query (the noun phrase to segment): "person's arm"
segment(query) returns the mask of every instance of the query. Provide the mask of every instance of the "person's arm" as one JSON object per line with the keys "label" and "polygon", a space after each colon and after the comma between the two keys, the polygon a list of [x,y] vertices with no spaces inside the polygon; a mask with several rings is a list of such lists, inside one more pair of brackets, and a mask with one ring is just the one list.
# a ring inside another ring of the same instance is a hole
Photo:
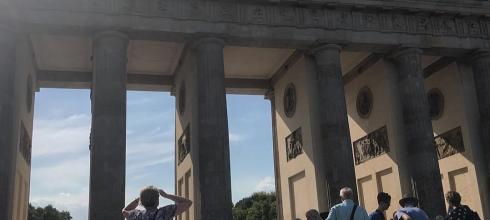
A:
{"label": "person's arm", "polygon": [[169,199],[175,202],[176,207],[175,216],[182,214],[184,212],[189,209],[192,204],[192,201],[188,199],[181,197],[169,194],[167,194],[164,190],[160,189],[159,192],[162,197]]}
{"label": "person's arm", "polygon": [[127,205],[122,211],[122,213],[125,218],[128,218],[130,211],[134,210],[139,204],[139,198],[136,198],[136,199]]}
{"label": "person's arm", "polygon": [[326,220],[336,220],[336,215],[335,210],[334,208],[336,207],[332,207]]}

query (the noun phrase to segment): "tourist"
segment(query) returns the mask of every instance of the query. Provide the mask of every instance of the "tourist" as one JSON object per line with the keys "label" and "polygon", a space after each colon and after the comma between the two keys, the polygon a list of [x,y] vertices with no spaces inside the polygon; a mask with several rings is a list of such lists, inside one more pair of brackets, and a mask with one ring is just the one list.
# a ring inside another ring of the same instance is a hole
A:
{"label": "tourist", "polygon": [[322,219],[319,213],[316,209],[312,209],[306,212],[306,219],[309,220],[322,220]]}
{"label": "tourist", "polygon": [[353,198],[353,192],[351,188],[345,187],[340,190],[340,195],[342,203],[336,205],[332,207],[328,216],[326,220],[370,220],[365,209],[361,207],[354,203]]}
{"label": "tourist", "polygon": [[467,206],[461,204],[461,197],[459,193],[455,191],[450,191],[446,193],[446,200],[449,206],[448,215],[445,219],[448,220],[478,220],[480,219],[477,213],[472,210]]}
{"label": "tourist", "polygon": [[399,202],[402,208],[399,209],[394,215],[394,219],[397,220],[429,220],[429,218],[427,214],[422,209],[418,208],[418,199],[412,196],[408,195],[404,195],[402,199]]}
{"label": "tourist", "polygon": [[386,218],[384,212],[390,207],[391,201],[391,197],[388,193],[382,192],[381,192],[377,194],[378,208],[373,212],[369,215],[370,220],[386,220]]}
{"label": "tourist", "polygon": [[[143,189],[140,194],[140,197],[136,199],[125,207],[122,211],[124,217],[128,220],[171,220],[176,216],[181,214],[190,208],[192,201],[184,198],[173,195],[167,194],[164,190],[151,186],[150,186]],[[159,194],[164,198],[169,199],[176,203],[173,205],[169,205],[158,209],[159,201]],[[146,210],[137,210],[136,208],[140,203]]]}

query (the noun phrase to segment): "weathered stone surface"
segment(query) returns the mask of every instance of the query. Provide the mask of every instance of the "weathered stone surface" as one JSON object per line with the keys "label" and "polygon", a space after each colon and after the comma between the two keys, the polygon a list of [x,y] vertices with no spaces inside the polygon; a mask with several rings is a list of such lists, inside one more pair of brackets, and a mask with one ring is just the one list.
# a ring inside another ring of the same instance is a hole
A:
{"label": "weathered stone surface", "polygon": [[204,38],[198,40],[195,45],[196,56],[197,60],[198,106],[198,131],[199,135],[198,139],[199,151],[199,173],[201,204],[200,211],[202,220],[232,220],[232,215],[231,210],[232,206],[231,191],[230,160],[228,128],[226,98],[224,76],[224,65],[223,52],[224,42],[216,38]]}
{"label": "weathered stone surface", "polygon": [[95,36],[93,40],[93,84],[91,97],[92,101],[92,126],[90,152],[90,183],[89,220],[122,219],[121,209],[125,206],[125,201],[126,131],[126,80],[127,48],[130,40],[123,34],[116,32],[102,32]]}
{"label": "weathered stone surface", "polygon": [[0,219],[12,219],[13,212],[15,171],[17,154],[16,141],[14,127],[15,104],[14,95],[15,58],[15,52],[16,38],[14,33],[8,28],[0,24],[0,133],[1,131],[0,140],[0,209],[2,210],[0,213]]}
{"label": "weathered stone surface", "polygon": [[342,79],[342,75],[340,59],[340,47],[337,45],[322,45],[311,51],[315,59],[318,80],[319,96],[318,105],[320,116],[320,128],[324,159],[327,167],[326,169],[327,185],[331,198],[328,198],[330,204],[335,204],[341,201],[337,195],[340,189],[347,186],[352,188],[356,192],[356,181],[349,129],[344,89],[344,85]]}
{"label": "weathered stone surface", "polygon": [[414,48],[402,49],[394,55],[394,61],[397,71],[399,99],[401,104],[403,119],[406,152],[405,156],[407,163],[398,166],[406,166],[411,180],[412,189],[419,199],[421,207],[433,218],[438,215],[445,213],[445,205],[441,179],[433,134],[432,123],[429,114],[429,106],[427,96],[424,87],[424,80],[422,72],[421,59],[422,51]]}
{"label": "weathered stone surface", "polygon": [[480,115],[480,120],[481,132],[483,151],[485,155],[487,166],[487,171],[489,177],[490,175],[490,160],[487,158],[490,158],[490,148],[487,143],[490,143],[490,51],[478,51],[475,56],[472,64],[476,91],[479,109]]}
{"label": "weathered stone surface", "polygon": [[77,1],[47,0],[26,0],[26,7],[37,9],[73,10],[83,12],[131,15],[159,17],[194,20],[264,25],[302,27],[310,26],[327,29],[369,30],[383,32],[391,32],[434,35],[447,35],[482,38],[490,39],[487,26],[489,19],[469,16],[461,17],[456,14],[450,15],[414,13],[400,13],[400,11],[390,11],[355,9],[315,9],[284,5],[268,5],[245,3],[232,3],[217,1],[193,1],[171,0],[94,0],[81,2]]}

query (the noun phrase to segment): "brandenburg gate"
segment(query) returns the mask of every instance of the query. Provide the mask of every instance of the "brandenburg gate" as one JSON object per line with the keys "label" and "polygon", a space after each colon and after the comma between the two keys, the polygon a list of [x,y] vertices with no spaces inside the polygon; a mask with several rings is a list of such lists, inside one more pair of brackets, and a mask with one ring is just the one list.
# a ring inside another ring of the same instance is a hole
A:
{"label": "brandenburg gate", "polygon": [[83,0],[0,0],[0,210],[1,220],[26,220],[29,195],[30,179],[31,143],[35,94],[41,88],[74,88],[91,90],[92,124],[90,139],[90,188],[89,220],[122,219],[121,210],[125,204],[126,94],[127,90],[168,91],[176,98],[175,192],[194,201],[192,208],[177,219],[232,220],[232,211],[228,125],[226,94],[264,95],[271,102],[276,187],[279,218],[290,220],[296,218],[305,219],[304,213],[311,208],[326,211],[339,200],[338,190],[345,185],[354,188],[360,205],[371,211],[376,208],[376,193],[384,191],[393,195],[393,203],[387,214],[393,213],[401,196],[407,193],[416,195],[431,218],[446,212],[444,191],[457,190],[463,195],[463,204],[469,204],[484,220],[490,217],[490,2],[477,0],[445,1],[415,0],[384,1],[380,0]]}

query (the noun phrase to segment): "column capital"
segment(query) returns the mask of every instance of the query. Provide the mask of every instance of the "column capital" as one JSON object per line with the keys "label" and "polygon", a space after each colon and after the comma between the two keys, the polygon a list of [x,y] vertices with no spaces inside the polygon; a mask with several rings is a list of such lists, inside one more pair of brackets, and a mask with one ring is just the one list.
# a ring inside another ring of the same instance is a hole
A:
{"label": "column capital", "polygon": [[315,46],[308,51],[308,54],[314,55],[319,52],[326,50],[336,50],[340,52],[341,51],[343,47],[341,45],[335,44],[320,44]]}
{"label": "column capital", "polygon": [[401,57],[402,56],[409,54],[419,54],[419,55],[423,54],[423,50],[419,48],[400,48],[392,53],[389,57],[394,58],[392,59],[397,59]]}
{"label": "column capital", "polygon": [[478,60],[484,58],[489,58],[490,56],[490,49],[478,49],[474,51],[473,51],[470,56],[472,58],[470,58],[472,62],[476,60]]}
{"label": "column capital", "polygon": [[275,96],[275,91],[274,89],[271,89],[267,90],[264,96],[264,99],[270,100],[270,101],[274,100]]}
{"label": "column capital", "polygon": [[92,40],[93,38],[94,43],[99,41],[102,40],[104,39],[102,38],[118,38],[129,43],[129,37],[125,34],[121,32],[117,31],[110,30],[108,31],[104,31],[98,32],[94,34]]}
{"label": "column capital", "polygon": [[194,39],[194,42],[192,42],[191,47],[194,49],[196,49],[204,45],[213,44],[217,45],[221,47],[224,47],[226,43],[225,42],[222,38],[210,36],[205,36],[207,37],[201,37]]}

